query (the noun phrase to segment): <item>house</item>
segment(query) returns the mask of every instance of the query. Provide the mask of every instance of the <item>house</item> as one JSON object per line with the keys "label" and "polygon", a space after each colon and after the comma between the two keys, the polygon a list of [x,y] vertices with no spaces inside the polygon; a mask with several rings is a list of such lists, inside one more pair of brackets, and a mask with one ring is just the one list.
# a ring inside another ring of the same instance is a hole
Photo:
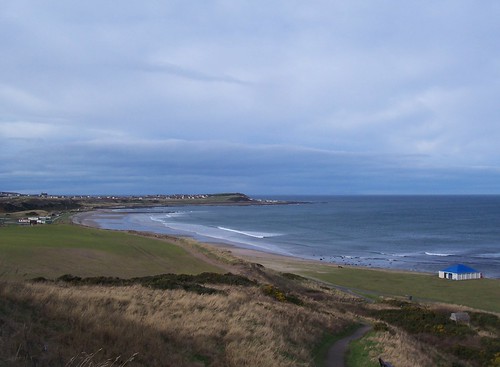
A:
{"label": "house", "polygon": [[439,278],[455,280],[479,279],[483,277],[482,273],[474,269],[462,264],[457,264],[444,269],[439,271],[438,274]]}
{"label": "house", "polygon": [[37,217],[28,217],[29,223],[31,225],[35,225],[39,223],[38,220],[39,222],[39,218]]}

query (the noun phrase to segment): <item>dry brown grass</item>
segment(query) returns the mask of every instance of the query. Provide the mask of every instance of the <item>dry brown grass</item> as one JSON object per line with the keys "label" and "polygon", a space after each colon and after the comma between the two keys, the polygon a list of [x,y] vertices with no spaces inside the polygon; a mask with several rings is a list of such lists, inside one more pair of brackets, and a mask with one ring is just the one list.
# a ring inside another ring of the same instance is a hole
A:
{"label": "dry brown grass", "polygon": [[442,359],[437,350],[427,344],[424,344],[416,340],[403,331],[398,330],[391,332],[381,332],[375,333],[368,337],[368,341],[373,343],[378,347],[369,353],[372,361],[376,362],[381,355],[385,361],[389,361],[395,366],[402,366],[425,367],[436,365],[436,360]]}
{"label": "dry brown grass", "polygon": [[9,314],[9,318],[3,318],[0,346],[3,356],[0,361],[13,366],[24,366],[28,362],[37,361],[37,366],[62,366],[83,351],[87,352],[102,349],[99,354],[102,361],[109,361],[120,355],[139,354],[127,366],[301,366],[309,366],[312,362],[311,351],[326,330],[339,331],[348,323],[326,307],[314,301],[303,307],[277,301],[264,295],[258,287],[221,287],[228,295],[200,295],[179,290],[166,291],[144,288],[140,286],[126,287],[72,287],[50,284],[10,284],[0,285],[0,296],[2,300],[0,315]]}
{"label": "dry brown grass", "polygon": [[[359,298],[328,287],[323,283],[267,269],[258,264],[242,260],[226,249],[220,249],[183,239],[174,239],[164,236],[135,233],[139,235],[167,240],[184,248],[198,260],[248,277],[257,282],[257,286],[209,285],[223,292],[202,295],[182,290],[159,290],[139,286],[77,286],[60,283],[42,283],[0,282],[0,366],[65,366],[69,367],[148,366],[277,366],[314,366],[314,348],[326,340],[325,335],[339,332],[354,321],[380,322],[374,315],[376,310],[399,309],[398,305],[386,303],[367,304]],[[398,366],[417,366],[438,365],[449,366],[431,338],[426,339],[406,332],[394,322],[390,332],[378,332],[371,336],[368,345],[375,346],[372,355],[374,361],[380,356]],[[481,336],[494,337],[499,334],[489,328],[477,330]],[[450,305],[434,305],[435,308],[446,308]]]}

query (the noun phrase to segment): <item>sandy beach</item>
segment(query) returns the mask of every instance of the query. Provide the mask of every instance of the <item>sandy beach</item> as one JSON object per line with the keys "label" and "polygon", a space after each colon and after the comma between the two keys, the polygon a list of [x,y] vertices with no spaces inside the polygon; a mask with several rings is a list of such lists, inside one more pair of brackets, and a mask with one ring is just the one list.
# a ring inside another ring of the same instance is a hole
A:
{"label": "sandy beach", "polygon": [[97,211],[89,211],[83,212],[76,214],[71,217],[72,223],[76,224],[96,228],[101,228],[99,225],[94,219],[97,213],[102,213],[104,217],[107,215],[115,217],[124,217],[125,214],[116,213],[109,210],[101,210]]}

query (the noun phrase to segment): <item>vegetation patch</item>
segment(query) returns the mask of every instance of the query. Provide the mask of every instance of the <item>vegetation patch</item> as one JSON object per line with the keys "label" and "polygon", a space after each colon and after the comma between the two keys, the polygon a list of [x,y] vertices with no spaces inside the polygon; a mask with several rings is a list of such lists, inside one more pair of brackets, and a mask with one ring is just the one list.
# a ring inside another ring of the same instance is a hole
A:
{"label": "vegetation patch", "polygon": [[349,344],[348,352],[346,358],[346,367],[376,367],[381,365],[376,361],[372,360],[371,354],[374,353],[377,355],[381,355],[381,350],[379,346],[373,341],[369,337],[374,333],[369,333],[364,337],[358,340],[355,340]]}
{"label": "vegetation patch", "polygon": [[[371,315],[416,336],[421,340],[431,344],[440,345],[442,349],[450,353],[456,358],[467,361],[473,366],[488,366],[493,365],[500,347],[500,329],[497,315],[475,312],[471,313],[471,325],[450,320],[450,310],[434,310],[420,305],[397,301],[390,301],[389,304],[395,308],[371,311]],[[491,332],[495,337],[479,337],[476,329]]]}
{"label": "vegetation patch", "polygon": [[[221,293],[217,289],[204,286],[201,284],[219,284],[237,286],[253,286],[257,283],[243,276],[230,273],[222,274],[205,272],[197,275],[183,274],[164,274],[152,276],[138,277],[128,279],[124,279],[117,277],[88,277],[84,278],[68,274],[58,277],[56,281],[63,282],[76,286],[87,285],[112,286],[129,286],[138,284],[148,288],[168,290],[179,289],[200,294],[208,294]],[[38,277],[31,280],[34,282],[53,282],[43,277]]]}
{"label": "vegetation patch", "polygon": [[500,338],[500,318],[493,314],[477,312],[469,312],[471,324],[475,327],[480,328],[493,333]]}
{"label": "vegetation patch", "polygon": [[371,292],[376,295],[403,296],[412,295],[414,300],[430,300],[466,306],[478,309],[500,313],[500,279],[483,279],[463,281],[449,281],[437,278],[437,274],[430,274],[390,271],[360,268],[339,267],[323,264],[313,266],[303,265],[300,274],[339,286],[347,287],[359,293]]}
{"label": "vegetation patch", "polygon": [[[332,303],[317,303],[315,307],[293,307],[265,296],[257,286],[223,286],[226,293],[202,294],[180,290],[162,290],[134,285],[129,287],[96,285],[81,287],[73,287],[61,282],[46,281],[39,283],[0,283],[0,366],[49,366],[54,367],[73,366],[108,366],[119,356],[123,356],[117,366],[135,354],[134,359],[127,362],[127,367],[147,366],[151,367],[170,366],[183,367],[204,366],[244,366],[277,367],[311,366],[313,348],[327,330],[332,333],[343,328],[347,321],[332,316]],[[79,364],[89,357],[93,364]],[[77,277],[68,277],[67,281],[79,281]],[[100,350],[97,354],[81,354]]]}
{"label": "vegetation patch", "polygon": [[269,284],[262,286],[262,290],[264,294],[271,297],[280,302],[285,302],[292,303],[298,305],[303,305],[303,301],[295,295],[294,295],[290,293],[286,293],[275,286]]}
{"label": "vegetation patch", "polygon": [[449,319],[450,313],[438,312],[418,305],[410,304],[404,304],[398,309],[389,309],[372,311],[375,316],[393,325],[401,327],[408,332],[413,334],[424,333],[432,334],[438,336],[464,336],[477,334],[470,327],[465,324],[453,322]]}
{"label": "vegetation patch", "polygon": [[78,201],[70,199],[51,199],[32,197],[27,198],[25,197],[21,197],[17,198],[9,198],[9,200],[0,200],[0,212],[10,213],[33,210],[51,210],[51,211],[76,209],[81,207],[81,205]]}
{"label": "vegetation patch", "polygon": [[304,281],[308,279],[304,277],[293,273],[285,272],[280,274],[284,277],[284,278],[296,281]]}
{"label": "vegetation patch", "polygon": [[351,323],[346,326],[342,331],[335,333],[329,332],[325,332],[321,340],[315,347],[313,351],[314,361],[314,366],[318,367],[326,366],[325,365],[327,358],[328,351],[332,345],[341,339],[348,336],[356,331],[361,325],[357,323]]}

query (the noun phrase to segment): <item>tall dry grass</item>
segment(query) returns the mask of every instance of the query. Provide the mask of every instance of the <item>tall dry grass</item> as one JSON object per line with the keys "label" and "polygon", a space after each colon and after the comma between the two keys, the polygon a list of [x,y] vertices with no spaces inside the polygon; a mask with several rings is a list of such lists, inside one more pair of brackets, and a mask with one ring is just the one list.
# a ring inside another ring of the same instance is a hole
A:
{"label": "tall dry grass", "polygon": [[221,287],[227,294],[200,295],[179,290],[154,290],[139,286],[125,287],[73,287],[51,284],[5,284],[0,284],[0,319],[3,327],[0,336],[0,363],[16,366],[32,365],[43,366],[64,366],[75,356],[103,348],[99,354],[102,361],[111,361],[121,354],[125,359],[134,353],[138,355],[126,366],[271,366],[275,367],[296,366],[308,366],[312,364],[311,352],[326,330],[335,331],[345,326],[346,321],[323,303],[312,301],[305,306],[301,306],[280,302],[264,295],[258,287]]}
{"label": "tall dry grass", "polygon": [[420,342],[403,331],[397,330],[393,332],[378,332],[367,338],[369,342],[373,342],[377,346],[376,350],[370,352],[371,361],[376,362],[381,355],[385,361],[389,361],[395,366],[427,367],[436,365],[436,361],[444,359],[436,349],[431,346]]}

